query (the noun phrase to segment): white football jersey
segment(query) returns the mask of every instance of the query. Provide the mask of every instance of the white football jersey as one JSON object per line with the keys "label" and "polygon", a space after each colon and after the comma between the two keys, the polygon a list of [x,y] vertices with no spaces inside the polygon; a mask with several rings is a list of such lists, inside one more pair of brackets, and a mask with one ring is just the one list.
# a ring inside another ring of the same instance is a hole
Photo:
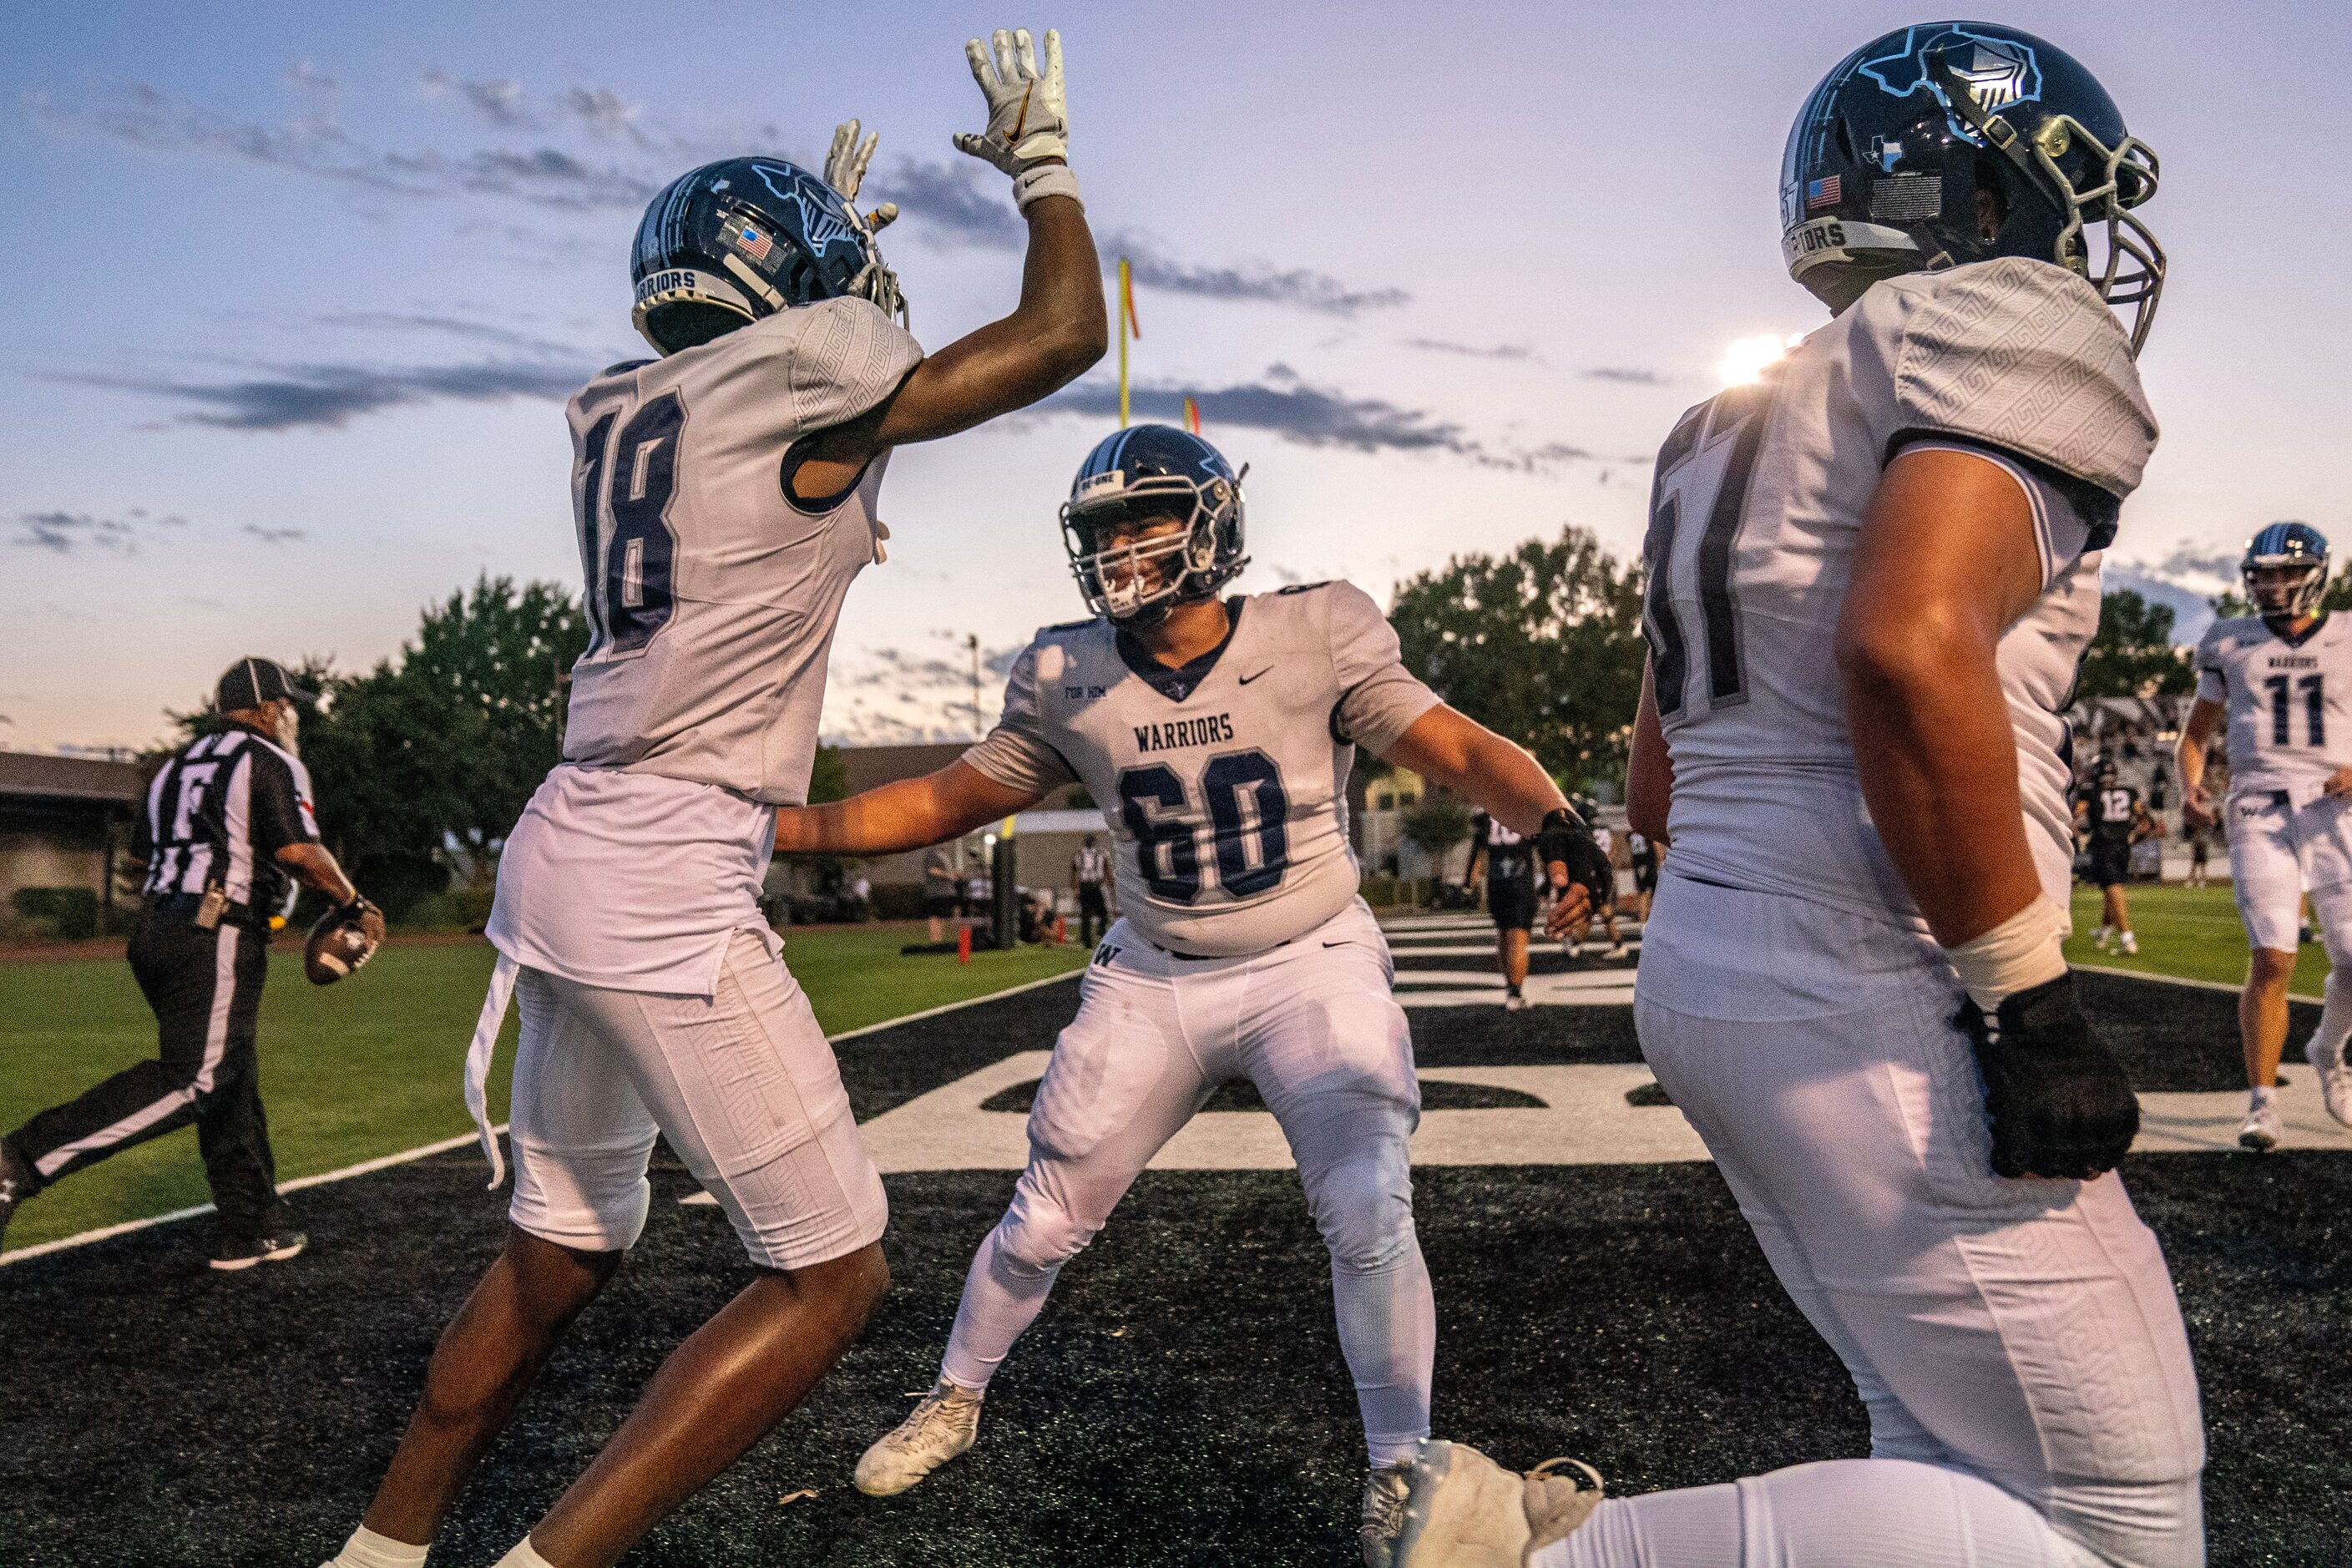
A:
{"label": "white football jersey", "polygon": [[1145,938],[1171,952],[1202,957],[1257,953],[1315,929],[1356,899],[1360,872],[1348,838],[1347,788],[1357,742],[1381,752],[1439,700],[1402,666],[1397,638],[1370,597],[1347,583],[1327,583],[1229,599],[1233,625],[1223,644],[1179,669],[1166,668],[1104,618],[1045,628],[1013,665],[1000,725],[963,759],[994,781],[1041,793],[1076,778],[1100,805],[1116,846],[1112,868],[1120,910]]}
{"label": "white football jersey", "polygon": [[2120,325],[2086,281],[2049,263],[2008,258],[1883,280],[1755,384],[1729,389],[1683,416],[1659,455],[1644,556],[1649,585],[1645,618],[1657,704],[1673,763],[1672,863],[1679,872],[1739,889],[1790,895],[1925,929],[1870,820],[1860,789],[1833,645],[1863,519],[1888,460],[1913,444],[1955,447],[1997,460],[2018,479],[2033,505],[2044,590],[2001,639],[1997,658],[2015,739],[2024,815],[2045,889],[2064,908],[2072,858],[2068,726],[2061,715],[2100,611],[2099,552],[2113,532],[2115,506],[2136,487],[2158,435]]}
{"label": "white football jersey", "polygon": [[2225,703],[2231,794],[2257,790],[2310,796],[2328,776],[2352,762],[2352,620],[2330,614],[2296,638],[2284,637],[2258,617],[2218,620],[2208,629],[2196,652],[2200,699]]}
{"label": "white football jersey", "polygon": [[769,805],[803,801],[814,758],[831,638],[849,582],[878,554],[883,531],[874,510],[887,456],[878,457],[845,493],[796,502],[782,488],[784,461],[796,438],[862,416],[895,390],[922,356],[916,342],[867,300],[845,297],[784,310],[660,360],[614,368],[583,388],[567,410],[575,443],[574,500],[593,641],[572,670],[564,761],[720,786]]}

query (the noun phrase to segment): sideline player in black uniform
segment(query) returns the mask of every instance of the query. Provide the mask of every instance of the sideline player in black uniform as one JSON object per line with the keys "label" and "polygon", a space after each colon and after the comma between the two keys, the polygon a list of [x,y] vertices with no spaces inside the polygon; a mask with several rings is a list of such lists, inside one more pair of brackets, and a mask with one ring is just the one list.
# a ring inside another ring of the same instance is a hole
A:
{"label": "sideline player in black uniform", "polygon": [[1477,879],[1477,860],[1482,852],[1486,858],[1486,902],[1497,930],[1498,963],[1507,982],[1506,1009],[1517,1011],[1528,1005],[1522,992],[1529,969],[1529,942],[1539,900],[1528,843],[1520,835],[1482,811],[1473,822],[1471,864],[1465,875],[1475,886]]}
{"label": "sideline player in black uniform", "polygon": [[1096,835],[1087,834],[1072,859],[1072,877],[1080,911],[1082,945],[1091,948],[1108,925],[1108,902],[1105,885],[1110,872],[1108,854],[1098,846]]}
{"label": "sideline player in black uniform", "polygon": [[218,1215],[218,1243],[210,1266],[228,1271],[295,1256],[307,1244],[280,1203],[259,1088],[256,1032],[272,919],[288,907],[296,880],[336,902],[330,920],[358,920],[380,942],[383,918],[353,888],[320,839],[308,772],[293,752],[297,703],[314,700],[268,659],[246,658],[231,668],[217,683],[216,702],[227,728],[193,742],[156,773],[134,832],[133,858],[148,863],[143,909],[127,955],[159,1026],[159,1056],[122,1070],[68,1102],[39,1112],[0,1142],[0,1228],[18,1204],[66,1174],[193,1121]]}
{"label": "sideline player in black uniform", "polygon": [[2137,952],[2136,936],[2131,928],[2125,890],[2133,846],[2157,830],[2156,826],[2137,790],[2122,784],[2116,763],[2104,757],[2099,761],[2090,787],[2078,795],[2074,811],[2075,831],[2089,833],[2089,879],[2102,889],[2104,901],[2101,923],[2091,933],[2095,944],[2105,951],[2112,941],[2117,952],[2130,955]]}

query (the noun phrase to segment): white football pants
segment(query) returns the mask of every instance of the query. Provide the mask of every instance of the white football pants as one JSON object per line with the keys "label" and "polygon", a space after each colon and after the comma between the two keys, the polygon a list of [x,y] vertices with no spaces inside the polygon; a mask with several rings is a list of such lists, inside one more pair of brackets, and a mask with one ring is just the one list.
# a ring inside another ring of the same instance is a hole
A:
{"label": "white football pants", "polygon": [[1432,1288],[1414,1230],[1407,1145],[1420,1116],[1407,1020],[1389,994],[1392,966],[1377,924],[1360,900],[1319,928],[1260,955],[1184,961],[1151,946],[1123,920],[1111,927],[1082,983],[1078,1014],[1059,1037],[1029,1116],[1030,1158],[1007,1212],[974,1257],[941,1370],[950,1382],[982,1390],[1043,1306],[1061,1267],[1094,1237],[1138,1174],[1223,1081],[1244,1078],[1255,1083],[1286,1135],[1330,1259],[1339,1331],[1375,1467],[1408,1460],[1428,1431],[1435,1330]]}
{"label": "white football pants", "polygon": [[602,989],[522,966],[514,986],[522,1018],[513,1076],[509,1135],[516,1173],[509,1216],[520,1230],[564,1247],[591,1251],[624,1250],[635,1242],[648,1213],[647,1163],[658,1131],[727,1215],[754,1265],[790,1270],[848,1255],[881,1237],[888,1208],[881,1179],[863,1148],[835,1057],[795,978],[751,931],[737,931],[730,942],[712,996]]}
{"label": "white football pants", "polygon": [[2200,1415],[2189,1346],[2163,1256],[2113,1173],[2089,1182],[2000,1179],[1990,1173],[1981,1085],[1968,1037],[1950,1022],[1961,991],[1930,940],[1808,901],[1703,884],[1667,871],[1661,881],[1641,967],[1636,1009],[1643,1048],[1660,1082],[1705,1140],[1784,1287],[1846,1365],[1870,1415],[1873,1458],[1789,1468],[1735,1483],[1608,1501],[1586,1526],[1534,1558],[1542,1568],[2000,1568],[2042,1564],[2184,1568],[2202,1563]]}
{"label": "white football pants", "polygon": [[2233,894],[2252,946],[2293,953],[2298,947],[2301,895],[2307,887],[2334,966],[2352,963],[2352,795],[2326,796],[2298,810],[2269,791],[2251,790],[2233,795],[2226,805]]}

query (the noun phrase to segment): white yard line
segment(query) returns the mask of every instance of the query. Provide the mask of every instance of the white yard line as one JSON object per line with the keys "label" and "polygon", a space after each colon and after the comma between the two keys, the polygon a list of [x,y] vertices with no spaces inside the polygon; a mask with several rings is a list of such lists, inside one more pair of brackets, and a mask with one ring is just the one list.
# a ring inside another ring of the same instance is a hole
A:
{"label": "white yard line", "polygon": [[[210,1203],[124,1222],[0,1254],[0,1268],[148,1228],[184,1220],[214,1212]],[[278,1192],[286,1194],[349,1179],[478,1142],[478,1135],[471,1131],[328,1172],[296,1178],[278,1184]],[[829,1036],[828,1043],[838,1043],[915,1021],[926,1019],[1075,978],[1085,971],[1081,968]],[[493,1132],[505,1132],[505,1122],[495,1125]]]}
{"label": "white yard line", "polygon": [[[2106,965],[2074,963],[2070,967],[2082,972],[2143,980],[2236,994],[2242,991],[2242,986]],[[2324,1005],[2324,995],[2290,992],[2291,998]]]}

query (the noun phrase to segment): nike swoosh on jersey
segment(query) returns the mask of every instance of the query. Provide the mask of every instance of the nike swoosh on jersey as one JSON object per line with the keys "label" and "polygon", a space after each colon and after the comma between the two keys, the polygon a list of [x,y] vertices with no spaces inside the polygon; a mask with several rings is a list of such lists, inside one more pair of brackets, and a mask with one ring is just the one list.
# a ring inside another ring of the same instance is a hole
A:
{"label": "nike swoosh on jersey", "polygon": [[1238,678],[1237,684],[1245,685],[1257,679],[1269,671],[1274,667],[1267,667],[1254,673]]}

